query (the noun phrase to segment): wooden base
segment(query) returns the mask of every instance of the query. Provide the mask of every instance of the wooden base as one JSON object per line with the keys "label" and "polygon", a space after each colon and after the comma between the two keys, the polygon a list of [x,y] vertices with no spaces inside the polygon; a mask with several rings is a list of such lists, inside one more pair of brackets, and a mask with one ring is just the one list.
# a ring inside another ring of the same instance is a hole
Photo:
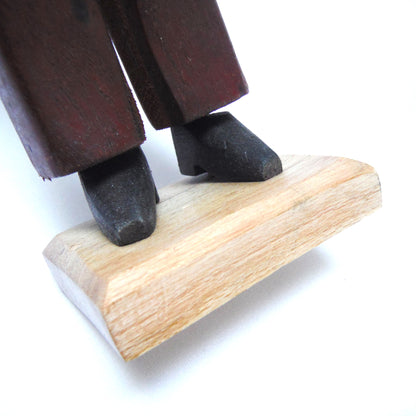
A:
{"label": "wooden base", "polygon": [[259,183],[219,183],[205,176],[191,179],[165,188],[160,191],[161,202],[158,206],[158,223],[155,233],[148,239],[126,247],[117,247],[108,242],[93,222],[83,224],[56,236],[44,251],[44,255],[58,284],[66,295],[93,323],[125,360],[131,360],[164,341],[278,269],[381,206],[381,192],[378,176],[372,167],[356,161],[334,157],[287,156],[282,158],[284,172],[271,180]]}

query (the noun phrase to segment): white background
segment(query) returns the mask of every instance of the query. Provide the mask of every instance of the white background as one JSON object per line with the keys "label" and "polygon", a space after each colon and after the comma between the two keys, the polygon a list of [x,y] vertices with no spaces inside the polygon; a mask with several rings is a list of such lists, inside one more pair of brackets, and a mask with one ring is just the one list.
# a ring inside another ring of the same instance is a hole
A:
{"label": "white background", "polygon": [[[279,154],[310,154],[346,156],[372,164],[380,175],[384,196],[384,208],[300,258],[170,340],[132,362],[124,363],[86,320],[59,292],[40,253],[55,234],[91,218],[76,175],[44,183],[33,169],[3,108],[0,113],[1,265],[0,312],[0,415],[54,414],[69,415],[185,414],[376,415],[416,415],[416,273],[414,268],[416,223],[415,219],[416,49],[416,2],[408,0],[340,0],[218,1],[251,90],[250,94],[227,108]],[[144,147],[158,187],[181,179],[168,131],[155,132],[146,121],[148,140]]]}

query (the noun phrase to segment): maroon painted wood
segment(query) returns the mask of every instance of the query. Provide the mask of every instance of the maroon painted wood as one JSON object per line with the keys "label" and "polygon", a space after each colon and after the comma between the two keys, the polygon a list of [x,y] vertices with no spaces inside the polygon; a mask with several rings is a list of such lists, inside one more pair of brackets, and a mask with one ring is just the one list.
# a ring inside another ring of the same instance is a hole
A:
{"label": "maroon painted wood", "polygon": [[126,151],[144,142],[144,132],[139,114],[122,72],[108,36],[103,18],[95,0],[0,0],[0,84],[3,101],[29,156],[40,175],[45,178],[60,176],[81,170]]}
{"label": "maroon painted wood", "polygon": [[236,57],[217,4],[215,0],[100,0],[112,37],[140,101],[151,123],[158,129],[190,122],[230,103],[248,92],[247,85]]}

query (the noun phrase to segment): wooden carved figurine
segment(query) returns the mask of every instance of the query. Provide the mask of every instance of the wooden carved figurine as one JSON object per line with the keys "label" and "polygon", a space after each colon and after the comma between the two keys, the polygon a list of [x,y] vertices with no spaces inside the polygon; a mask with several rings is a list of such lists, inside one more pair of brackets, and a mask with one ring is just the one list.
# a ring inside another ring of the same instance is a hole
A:
{"label": "wooden carved figurine", "polygon": [[158,196],[147,162],[140,146],[145,139],[142,121],[122,71],[112,44],[114,44],[145,112],[155,129],[171,128],[180,169],[183,174],[194,175],[206,172],[224,181],[263,181],[280,173],[282,169],[279,157],[259,139],[228,113],[209,114],[249,92],[215,0],[54,0],[1,0],[0,5],[0,75],[1,97],[28,154],[39,175],[47,179],[78,172],[91,210],[103,233],[116,245],[126,245],[150,236],[155,228]]}

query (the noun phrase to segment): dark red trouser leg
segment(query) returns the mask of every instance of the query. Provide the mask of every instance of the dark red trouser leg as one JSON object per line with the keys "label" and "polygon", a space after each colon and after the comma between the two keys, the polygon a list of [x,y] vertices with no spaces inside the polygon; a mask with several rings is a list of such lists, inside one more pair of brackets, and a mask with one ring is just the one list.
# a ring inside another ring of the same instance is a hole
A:
{"label": "dark red trouser leg", "polygon": [[158,129],[188,123],[230,103],[248,92],[247,86],[233,49],[218,7],[215,0],[100,0],[111,35],[140,101],[151,123]]}
{"label": "dark red trouser leg", "polygon": [[144,142],[144,134],[141,120],[109,39],[101,12],[95,0],[0,0],[0,78],[1,96],[29,156],[40,175],[49,178],[79,171],[122,153]]}

